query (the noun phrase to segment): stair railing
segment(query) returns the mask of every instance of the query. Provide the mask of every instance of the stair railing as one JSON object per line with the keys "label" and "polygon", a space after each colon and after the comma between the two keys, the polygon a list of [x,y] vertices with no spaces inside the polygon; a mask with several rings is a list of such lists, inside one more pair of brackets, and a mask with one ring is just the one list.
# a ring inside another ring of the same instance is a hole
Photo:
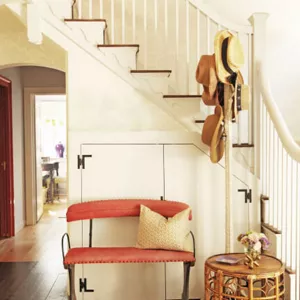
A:
{"label": "stair railing", "polygon": [[[223,19],[200,0],[75,0],[73,7],[73,14],[75,19],[106,19],[107,23],[106,38],[106,43],[115,44],[134,44],[138,43],[140,47],[137,64],[138,69],[173,70],[169,80],[169,94],[186,95],[201,95],[202,87],[195,81],[195,71],[201,55],[214,53],[214,36],[220,29],[229,29],[233,33],[239,36],[244,48],[245,58],[245,66],[241,69],[245,81],[251,88],[253,75],[252,69],[253,61],[253,33],[252,26],[240,26]],[[253,144],[253,130],[252,121],[253,109],[251,104],[248,112],[241,111],[238,122],[233,127],[233,142],[239,144],[245,143]],[[214,108],[205,106],[201,101],[199,115],[195,114],[193,122],[197,119],[203,119],[209,114],[213,114]]]}
{"label": "stair railing", "polygon": [[300,197],[300,147],[294,140],[272,95],[266,73],[266,72],[261,62],[258,66],[261,96],[263,101],[261,103],[260,132],[261,143],[260,144],[261,162],[260,169],[262,193],[268,197],[264,202],[262,218],[262,226],[268,229],[279,237],[277,240],[278,245],[274,245],[275,255],[284,262],[290,278],[290,294],[289,299],[300,299]]}

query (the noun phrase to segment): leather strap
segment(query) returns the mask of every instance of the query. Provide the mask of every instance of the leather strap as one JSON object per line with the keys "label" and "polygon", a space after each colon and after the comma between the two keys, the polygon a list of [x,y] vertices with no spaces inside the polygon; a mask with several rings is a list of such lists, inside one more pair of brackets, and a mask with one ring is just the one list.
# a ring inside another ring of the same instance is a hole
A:
{"label": "leather strap", "polygon": [[236,93],[237,109],[239,111],[243,110],[242,109],[241,104],[241,90],[242,86],[241,84],[237,84],[236,90],[237,89]]}
{"label": "leather strap", "polygon": [[222,54],[221,52],[222,62],[224,67],[227,72],[232,75],[234,74],[234,72],[229,66],[227,62],[227,51],[228,47],[229,37],[227,37],[227,38],[223,40],[222,45]]}

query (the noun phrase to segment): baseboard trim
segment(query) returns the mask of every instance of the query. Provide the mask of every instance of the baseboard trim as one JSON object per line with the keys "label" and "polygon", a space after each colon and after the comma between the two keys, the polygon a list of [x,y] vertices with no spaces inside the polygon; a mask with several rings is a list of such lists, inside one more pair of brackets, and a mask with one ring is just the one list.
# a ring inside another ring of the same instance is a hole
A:
{"label": "baseboard trim", "polygon": [[25,227],[25,221],[23,221],[17,224],[15,224],[15,234],[16,234]]}

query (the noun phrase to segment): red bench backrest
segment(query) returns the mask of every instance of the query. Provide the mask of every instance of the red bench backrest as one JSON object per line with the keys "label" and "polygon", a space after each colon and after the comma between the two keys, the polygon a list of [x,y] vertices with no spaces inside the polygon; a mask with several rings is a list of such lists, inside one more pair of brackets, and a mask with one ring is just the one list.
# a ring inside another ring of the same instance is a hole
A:
{"label": "red bench backrest", "polygon": [[[138,200],[134,199],[121,199],[119,200],[101,200],[79,203],[71,205],[68,209],[66,214],[67,218],[67,222],[82,220],[86,220],[100,218],[128,217],[139,216],[140,212],[140,206],[141,204],[162,215],[165,217],[172,217],[178,213],[189,207],[187,204],[179,202],[163,200],[164,201],[156,200],[142,199]],[[192,215],[191,213],[189,219],[192,220]]]}

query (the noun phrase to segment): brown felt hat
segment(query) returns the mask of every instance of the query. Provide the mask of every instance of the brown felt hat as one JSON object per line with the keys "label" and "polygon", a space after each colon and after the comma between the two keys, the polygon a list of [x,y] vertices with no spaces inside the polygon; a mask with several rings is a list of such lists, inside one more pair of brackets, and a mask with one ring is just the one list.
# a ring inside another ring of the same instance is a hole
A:
{"label": "brown felt hat", "polygon": [[204,123],[202,134],[202,142],[210,147],[210,158],[213,163],[217,163],[223,157],[224,151],[224,141],[222,138],[224,130],[223,121],[224,118],[223,113],[223,108],[218,104],[215,108],[214,114],[207,117]]}
{"label": "brown felt hat", "polygon": [[216,69],[217,75],[220,81],[228,85],[231,82],[227,78],[236,73],[237,73],[244,64],[244,55],[242,46],[238,38],[231,33],[227,30],[222,30],[217,33],[214,40],[214,48],[216,64]]}
{"label": "brown felt hat", "polygon": [[202,95],[202,99],[205,104],[210,106],[214,106],[218,104],[218,97],[216,89],[217,87],[218,80],[216,72],[215,57],[214,53],[213,55],[202,55],[199,61],[196,71],[196,78],[197,82],[203,85],[204,90]]}

